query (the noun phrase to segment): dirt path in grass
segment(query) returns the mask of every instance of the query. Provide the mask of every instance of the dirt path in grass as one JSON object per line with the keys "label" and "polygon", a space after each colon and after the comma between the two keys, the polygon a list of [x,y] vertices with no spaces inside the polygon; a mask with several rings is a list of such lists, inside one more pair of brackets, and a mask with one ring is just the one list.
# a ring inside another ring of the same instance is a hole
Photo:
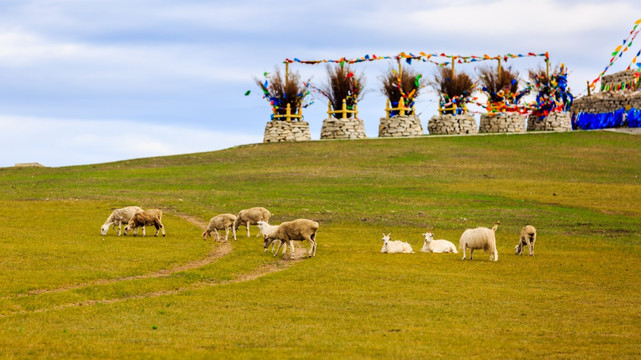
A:
{"label": "dirt path in grass", "polygon": [[[82,283],[66,285],[58,288],[48,289],[37,289],[21,294],[0,298],[2,300],[13,298],[17,298],[43,294],[56,293],[98,285],[103,285],[126,281],[145,279],[166,277],[171,275],[177,273],[199,268],[208,265],[225,256],[231,253],[233,248],[230,242],[223,242],[211,247],[213,248],[210,251],[204,258],[195,260],[166,269],[162,269],[158,271],[144,274],[126,277],[118,277],[107,279],[99,279]],[[181,214],[172,214],[200,227],[203,231],[206,227],[207,223],[200,219],[192,216]]]}
{"label": "dirt path in grass", "polygon": [[[31,310],[19,310],[6,314],[0,314],[0,319],[15,315],[46,312],[99,304],[112,304],[131,300],[152,298],[173,295],[185,292],[213,286],[225,285],[254,280],[263,276],[286,269],[306,258],[307,248],[299,246],[295,250],[295,259],[282,259],[274,263],[261,266],[247,273],[239,274],[232,280],[198,282],[179,288],[170,290],[146,293],[110,299],[92,300],[56,305],[51,307]],[[70,285],[53,289],[44,289],[34,290],[27,293],[3,298],[1,300],[67,291],[97,285],[109,284],[124,281],[165,277],[175,273],[198,268],[210,264],[231,252],[233,248],[228,241],[212,248],[209,254],[203,259],[196,260],[168,269],[163,269],[156,272],[141,275],[108,279],[101,279],[85,283]],[[204,229],[207,224],[198,218],[181,214],[173,214]]]}

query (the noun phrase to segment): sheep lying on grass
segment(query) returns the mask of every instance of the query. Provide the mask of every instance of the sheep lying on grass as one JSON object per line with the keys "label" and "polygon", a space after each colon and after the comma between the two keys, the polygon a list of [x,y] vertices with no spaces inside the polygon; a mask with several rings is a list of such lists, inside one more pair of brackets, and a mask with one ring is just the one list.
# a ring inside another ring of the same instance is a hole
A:
{"label": "sheep lying on grass", "polygon": [[515,255],[521,255],[525,246],[527,245],[529,249],[529,255],[532,256],[534,255],[534,246],[536,239],[536,228],[530,225],[527,225],[521,229],[519,242],[515,248]]}
{"label": "sheep lying on grass", "polygon": [[315,256],[316,248],[317,244],[315,238],[319,226],[318,222],[306,219],[298,219],[291,221],[282,223],[277,228],[266,235],[264,235],[264,248],[267,249],[271,243],[277,240],[281,241],[281,242],[274,255],[278,254],[280,247],[284,244],[286,248],[289,244],[291,248],[290,254],[292,259],[295,257],[293,241],[302,241],[307,240],[310,244],[310,248],[308,252],[308,256],[311,257]]}
{"label": "sheep lying on grass", "polygon": [[459,246],[463,253],[463,261],[466,257],[466,249],[470,248],[470,260],[472,260],[474,250],[478,249],[482,249],[490,253],[490,261],[498,261],[498,253],[496,247],[495,233],[499,224],[498,222],[492,229],[481,227],[473,229],[469,229],[465,230],[460,239]]}
{"label": "sheep lying on grass", "polygon": [[380,253],[414,253],[413,249],[409,243],[400,241],[391,241],[390,238],[391,233],[385,235],[383,232],[383,239],[382,237],[383,246]]}
{"label": "sheep lying on grass", "polygon": [[208,224],[207,228],[202,235],[203,239],[205,239],[209,236],[213,236],[210,234],[215,231],[216,237],[216,241],[220,242],[218,230],[226,230],[225,243],[228,239],[229,232],[233,225],[235,220],[236,220],[236,216],[232,214],[221,214],[211,218]]}
{"label": "sheep lying on grass", "polygon": [[144,238],[145,235],[146,237],[145,226],[155,226],[156,232],[154,236],[158,236],[159,229],[162,229],[162,234],[164,238],[165,234],[165,228],[161,221],[162,215],[162,211],[159,209],[150,209],[140,212],[136,213],[130,220],[125,228],[125,232],[130,230],[134,231],[133,235],[136,236],[138,226],[143,228],[142,232]]}
{"label": "sheep lying on grass", "polygon": [[233,230],[233,236],[235,241],[237,239],[236,234],[237,229],[242,225],[246,227],[247,231],[247,237],[250,237],[250,225],[257,225],[257,221],[263,221],[268,222],[271,214],[268,210],[262,207],[256,207],[242,210],[236,215],[237,219],[234,223]]}
{"label": "sheep lying on grass", "polygon": [[432,232],[428,232],[423,234],[425,238],[423,248],[422,246],[421,252],[432,253],[458,253],[455,245],[451,242],[447,240],[442,239],[434,240]]}
{"label": "sheep lying on grass", "polygon": [[[116,230],[116,226],[118,226],[118,236],[122,235],[122,223],[127,224],[132,217],[135,213],[143,211],[143,209],[137,206],[130,206],[114,210],[101,227],[101,235],[104,236],[106,235],[108,231],[110,226],[113,226],[114,231]],[[128,233],[125,229],[125,235]]]}
{"label": "sheep lying on grass", "polygon": [[[263,237],[269,234],[278,228],[278,225],[271,225],[266,222],[261,220],[257,222],[257,225],[259,229],[260,233]],[[276,249],[276,247],[280,248],[281,242],[281,241],[276,239],[272,243],[272,252],[273,254]],[[284,247],[283,250],[283,255],[284,255],[288,247]],[[267,252],[268,248],[265,248],[265,252]]]}

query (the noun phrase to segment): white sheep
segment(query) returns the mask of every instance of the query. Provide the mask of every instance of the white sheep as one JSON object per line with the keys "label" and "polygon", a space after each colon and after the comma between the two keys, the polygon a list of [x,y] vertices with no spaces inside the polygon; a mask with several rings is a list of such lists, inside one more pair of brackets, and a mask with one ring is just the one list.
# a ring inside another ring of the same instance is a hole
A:
{"label": "white sheep", "polygon": [[[143,209],[137,206],[130,206],[122,208],[115,209],[107,219],[101,227],[101,235],[104,236],[106,235],[111,225],[115,231],[118,225],[118,236],[122,235],[122,223],[127,224],[132,217],[135,213],[143,211]],[[127,233],[125,229],[125,236]]]}
{"label": "white sheep", "polygon": [[[263,221],[268,222],[271,214],[268,210],[262,207],[256,207],[242,210],[236,215],[237,219],[234,223],[233,230],[233,236],[235,241],[237,239],[236,234],[237,229],[242,225],[246,227],[247,231],[247,237],[250,237],[250,225],[257,225],[257,221]],[[257,234],[258,237],[261,234]]]}
{"label": "white sheep", "polygon": [[232,227],[235,220],[236,220],[236,216],[232,214],[221,214],[211,218],[206,229],[202,235],[203,239],[207,239],[207,236],[212,236],[212,232],[215,232],[216,236],[216,241],[220,242],[218,230],[226,230],[225,243],[228,239],[229,232]]}
{"label": "white sheep", "polygon": [[423,246],[420,252],[433,253],[458,253],[455,245],[451,242],[447,240],[442,239],[434,240],[432,232],[428,232],[423,234],[425,238]]}
{"label": "white sheep", "polygon": [[463,253],[463,257],[462,260],[466,259],[466,249],[470,249],[470,260],[472,260],[474,249],[482,249],[490,253],[490,261],[498,261],[498,253],[496,247],[496,242],[495,233],[499,225],[499,222],[491,229],[481,227],[473,229],[466,229],[462,235],[459,242],[459,246]]}
{"label": "white sheep", "polygon": [[529,255],[532,256],[534,255],[534,246],[537,236],[535,226],[527,225],[521,229],[519,242],[515,248],[515,255],[521,255],[525,246],[527,245],[529,249]]}
{"label": "white sheep", "polygon": [[136,213],[130,220],[125,228],[125,232],[129,230],[133,230],[134,231],[133,235],[136,236],[138,226],[143,228],[142,234],[143,237],[146,236],[145,226],[155,226],[156,232],[154,236],[158,236],[159,230],[161,228],[163,237],[166,236],[165,232],[165,228],[162,222],[162,211],[159,209],[150,209],[140,212]]}
{"label": "white sheep", "polygon": [[391,233],[385,235],[383,232],[383,239],[382,237],[383,246],[380,253],[414,253],[413,249],[409,243],[400,241],[399,240],[393,241],[390,240]]}
{"label": "white sheep", "polygon": [[[278,228],[278,225],[271,225],[266,222],[261,220],[257,222],[257,225],[259,229],[260,233],[263,237],[269,234]],[[276,249],[276,247],[280,248],[281,242],[280,240],[276,239],[272,242],[272,252],[273,254]],[[284,255],[288,247],[284,247],[283,251],[283,255]],[[268,249],[266,247],[265,251],[266,253]]]}
{"label": "white sheep", "polygon": [[310,248],[308,252],[308,256],[311,257],[315,256],[317,244],[316,243],[316,233],[319,227],[318,222],[306,219],[297,219],[295,220],[281,223],[277,228],[266,235],[264,235],[264,248],[267,250],[270,244],[277,240],[281,241],[281,243],[273,256],[277,255],[280,248],[284,243],[286,251],[288,244],[291,248],[290,256],[294,259],[294,248],[293,241],[302,241],[307,240],[310,244]]}

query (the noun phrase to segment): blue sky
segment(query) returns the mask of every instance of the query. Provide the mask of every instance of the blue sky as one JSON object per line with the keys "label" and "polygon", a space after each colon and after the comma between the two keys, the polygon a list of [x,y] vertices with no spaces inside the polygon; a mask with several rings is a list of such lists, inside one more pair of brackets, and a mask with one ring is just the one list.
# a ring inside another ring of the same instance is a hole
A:
{"label": "blue sky", "polygon": [[[520,0],[452,1],[278,1],[116,0],[0,0],[0,168],[22,162],[39,162],[48,166],[80,165],[143,157],[215,150],[243,144],[260,142],[271,110],[252,79],[280,65],[285,58],[316,59],[355,58],[366,54],[389,55],[418,51],[470,55],[550,52],[552,64],[566,63],[570,70],[569,81],[574,94],[584,91],[586,80],[593,80],[609,62],[611,52],[626,37],[641,13],[639,0],[613,1],[524,1]],[[380,75],[393,63],[380,61],[356,65],[366,78],[367,92],[359,107],[369,137],[377,137],[378,120],[383,114],[385,100],[380,91]],[[303,112],[316,140],[327,108],[325,100],[319,99]],[[424,126],[436,111],[436,93],[425,92],[416,103]],[[317,84],[325,82],[325,66],[295,65],[290,68]],[[544,65],[538,58],[508,62],[523,75],[531,68]],[[609,72],[625,69],[639,48],[640,40],[612,68]],[[411,66],[429,78],[437,67],[428,63],[415,63]],[[460,65],[457,70],[474,74],[474,64]]]}

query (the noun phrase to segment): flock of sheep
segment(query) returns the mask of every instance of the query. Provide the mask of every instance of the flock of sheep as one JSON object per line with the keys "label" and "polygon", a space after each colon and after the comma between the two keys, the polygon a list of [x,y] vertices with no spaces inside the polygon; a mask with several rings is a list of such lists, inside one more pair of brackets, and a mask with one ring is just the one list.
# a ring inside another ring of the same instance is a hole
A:
{"label": "flock of sheep", "polygon": [[[283,256],[290,247],[290,257],[294,258],[294,241],[307,241],[311,244],[308,253],[310,257],[315,256],[316,250],[316,233],[319,227],[317,222],[306,219],[297,219],[292,221],[284,222],[279,225],[270,225],[268,222],[272,214],[262,206],[241,210],[237,215],[229,214],[221,214],[211,218],[206,229],[202,234],[203,240],[216,234],[216,241],[220,243],[220,234],[217,232],[225,230],[225,241],[228,240],[230,228],[232,231],[234,240],[237,240],[237,231],[240,226],[245,226],[247,231],[247,237],[250,237],[250,225],[258,225],[260,232],[263,236],[265,252],[273,244],[274,257],[284,244]],[[137,236],[137,228],[141,227],[145,237],[145,226],[156,226],[156,237],[160,229],[165,237],[165,229],[162,223],[162,211],[158,209],[152,209],[144,210],[136,205],[114,210],[101,227],[101,235],[105,236],[111,226],[115,231],[118,226],[118,236],[122,235],[122,224],[126,224],[124,231],[125,236],[128,231],[133,231],[133,235]]]}
{"label": "flock of sheep", "polygon": [[[472,259],[474,250],[481,249],[490,253],[490,261],[498,261],[498,252],[496,246],[496,242],[495,233],[498,228],[499,222],[492,229],[481,227],[465,230],[461,236],[459,242],[459,247],[463,253],[462,261],[466,259],[466,250],[470,249],[470,260]],[[452,242],[443,239],[435,240],[431,231],[423,234],[425,238],[421,252],[432,253],[458,253],[456,246]],[[526,245],[528,246],[530,256],[534,256],[534,246],[536,239],[536,230],[532,225],[527,225],[521,229],[519,242],[515,248],[515,255],[521,255]],[[393,242],[390,238],[391,233],[386,234],[388,235],[383,234],[383,246],[381,250],[382,253],[415,253],[409,243],[397,240]]]}
{"label": "flock of sheep", "polygon": [[[298,219],[275,225],[268,224],[271,213],[262,206],[241,210],[237,215],[229,214],[221,214],[211,218],[206,229],[202,234],[203,240],[216,234],[216,241],[220,243],[220,235],[218,231],[226,230],[224,242],[228,240],[230,228],[236,241],[237,237],[237,231],[240,226],[245,226],[247,231],[247,237],[250,237],[250,225],[257,225],[260,232],[257,236],[263,235],[265,252],[272,244],[272,251],[275,257],[284,244],[283,256],[290,247],[290,257],[294,257],[294,241],[307,241],[311,244],[308,253],[309,258],[316,255],[316,233],[319,227],[318,222],[306,219]],[[114,210],[101,227],[101,235],[105,235],[111,226],[115,230],[118,225],[118,235],[122,235],[122,224],[126,224],[124,231],[125,236],[131,230],[136,237],[138,228],[142,226],[142,233],[145,237],[145,226],[154,226],[156,230],[155,237],[161,229],[163,237],[166,229],[162,223],[162,211],[158,209],[152,209],[144,210],[136,205]],[[499,224],[490,229],[483,227],[465,230],[459,239],[459,247],[463,253],[463,260],[466,259],[466,251],[470,249],[470,260],[472,259],[474,250],[481,249],[490,253],[490,261],[498,261],[495,233]],[[421,252],[434,253],[458,253],[456,246],[452,242],[443,239],[435,240],[431,231],[424,234],[425,239]],[[534,255],[534,246],[536,239],[536,229],[530,224],[521,229],[519,242],[515,248],[515,254],[520,255],[527,244],[530,256]],[[414,253],[410,244],[402,241],[392,241],[389,234],[383,236],[383,242],[382,253]]]}

